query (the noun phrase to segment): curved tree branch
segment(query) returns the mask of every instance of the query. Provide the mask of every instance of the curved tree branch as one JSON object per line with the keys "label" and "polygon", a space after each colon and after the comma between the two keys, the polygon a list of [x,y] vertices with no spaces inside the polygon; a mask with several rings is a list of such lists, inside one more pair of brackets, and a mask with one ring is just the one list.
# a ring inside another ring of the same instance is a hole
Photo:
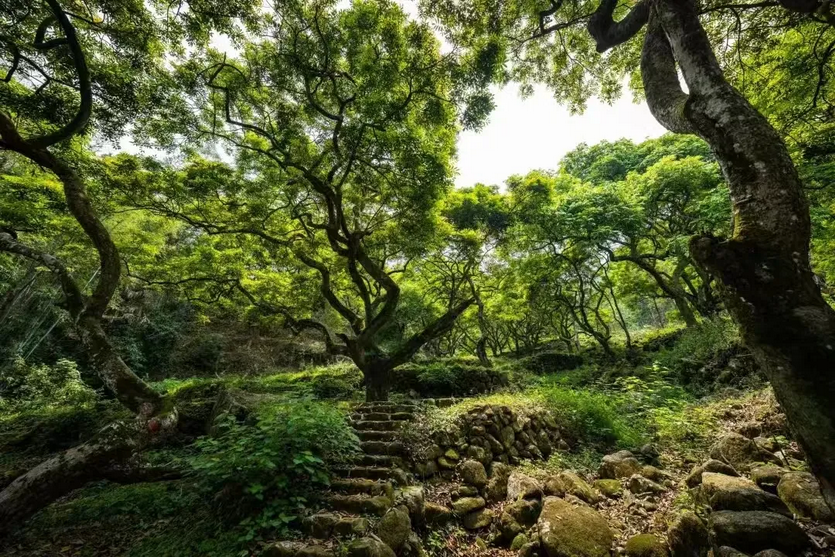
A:
{"label": "curved tree branch", "polygon": [[598,52],[603,52],[613,47],[623,43],[635,36],[649,19],[650,7],[649,0],[642,0],[632,8],[628,14],[619,22],[614,22],[613,15],[619,0],[601,0],[598,8],[591,17],[587,25],[587,30],[595,41]]}

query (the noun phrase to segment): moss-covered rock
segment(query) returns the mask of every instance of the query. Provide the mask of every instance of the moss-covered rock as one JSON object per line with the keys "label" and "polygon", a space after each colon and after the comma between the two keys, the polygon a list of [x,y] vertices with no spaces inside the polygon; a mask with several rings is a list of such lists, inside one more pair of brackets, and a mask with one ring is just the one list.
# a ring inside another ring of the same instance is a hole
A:
{"label": "moss-covered rock", "polygon": [[822,494],[819,483],[812,474],[805,472],[789,472],[782,476],[777,487],[778,495],[794,513],[799,516],[827,522],[831,522],[834,518],[831,510],[826,503]]}
{"label": "moss-covered rock", "polygon": [[574,505],[556,497],[547,497],[544,501],[544,505],[537,524],[542,547],[548,557],[608,557],[614,537],[605,519],[596,510],[584,505]]}
{"label": "moss-covered rock", "polygon": [[623,489],[620,481],[613,479],[601,479],[594,481],[593,486],[596,489],[604,496],[611,499],[616,499],[621,497],[623,493]]}
{"label": "moss-covered rock", "polygon": [[666,544],[656,536],[652,534],[640,534],[632,537],[627,541],[624,549],[626,557],[667,557],[669,554]]}
{"label": "moss-covered rock", "polygon": [[710,549],[709,534],[707,528],[699,517],[691,511],[682,511],[672,522],[668,531],[668,543],[672,557],[706,557]]}

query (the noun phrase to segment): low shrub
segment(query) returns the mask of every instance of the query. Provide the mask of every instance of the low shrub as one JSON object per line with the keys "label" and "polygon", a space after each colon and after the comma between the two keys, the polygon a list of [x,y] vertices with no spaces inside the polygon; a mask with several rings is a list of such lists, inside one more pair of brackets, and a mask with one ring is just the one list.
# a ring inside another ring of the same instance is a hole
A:
{"label": "low shrub", "polygon": [[194,477],[207,493],[212,494],[226,518],[238,521],[243,529],[242,542],[257,539],[263,532],[280,533],[290,528],[316,489],[329,484],[328,465],[346,460],[358,450],[358,441],[347,421],[345,414],[333,405],[313,402],[300,402],[292,404],[266,404],[256,409],[255,418],[242,425],[232,415],[220,418],[217,437],[204,437],[195,442],[196,454],[187,458]]}
{"label": "low shrub", "polygon": [[310,382],[310,390],[313,395],[320,399],[348,399],[353,397],[360,393],[363,379],[360,371],[355,367],[352,366],[342,373],[334,374],[319,374],[314,376]]}
{"label": "low shrub", "polygon": [[95,392],[84,384],[75,362],[64,359],[59,360],[53,365],[30,365],[21,357],[17,357],[7,366],[0,368],[0,409],[27,408],[46,406],[80,404],[88,403],[96,398]]}
{"label": "low shrub", "polygon": [[398,367],[393,373],[393,390],[401,392],[416,391],[421,397],[459,397],[492,392],[510,384],[511,376],[510,370],[502,364],[484,368],[476,359],[465,359],[446,359],[411,363]]}
{"label": "low shrub", "polygon": [[530,355],[519,361],[521,367],[535,374],[540,375],[555,373],[563,371],[574,370],[583,364],[583,359],[580,355],[554,351],[545,351]]}
{"label": "low shrub", "polygon": [[631,448],[640,445],[643,439],[640,429],[634,419],[627,414],[617,398],[613,397],[609,392],[588,389],[568,388],[556,385],[538,387],[536,393],[545,407],[552,412],[572,447],[578,444],[603,450],[615,447]]}

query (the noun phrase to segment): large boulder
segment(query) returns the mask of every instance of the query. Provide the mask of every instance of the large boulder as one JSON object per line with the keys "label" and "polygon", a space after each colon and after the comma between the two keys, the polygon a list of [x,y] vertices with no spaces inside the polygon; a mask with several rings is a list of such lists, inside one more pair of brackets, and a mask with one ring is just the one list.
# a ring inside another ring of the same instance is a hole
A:
{"label": "large boulder", "polygon": [[613,479],[599,479],[594,481],[593,486],[596,489],[607,498],[614,499],[620,498],[623,494],[623,489],[620,481]]}
{"label": "large boulder", "polygon": [[381,541],[371,537],[354,539],[346,548],[346,553],[347,557],[396,557],[395,552],[387,545]]}
{"label": "large boulder", "polygon": [[504,506],[504,512],[514,519],[517,523],[526,528],[535,524],[538,519],[542,509],[542,504],[539,500],[533,499],[519,499]]}
{"label": "large boulder", "polygon": [[424,522],[425,504],[425,494],[422,486],[407,486],[397,492],[395,498],[395,505],[404,505],[408,510],[412,524],[421,524]]}
{"label": "large boulder", "polygon": [[514,471],[509,476],[507,484],[507,500],[512,501],[519,499],[536,498],[541,500],[543,493],[543,489],[539,482],[535,479],[518,471]]}
{"label": "large boulder", "polygon": [[691,511],[684,511],[673,520],[668,531],[668,543],[672,557],[706,557],[710,550],[710,543],[708,530],[700,518]]}
{"label": "large boulder", "polygon": [[500,462],[493,462],[490,467],[490,474],[488,482],[484,492],[486,500],[490,503],[493,503],[504,500],[507,496],[507,492],[508,480],[512,469],[507,465]]}
{"label": "large boulder", "polygon": [[653,481],[638,474],[631,476],[628,482],[628,487],[631,492],[635,494],[643,494],[648,493],[657,494],[666,491],[665,487]]}
{"label": "large boulder", "polygon": [[805,472],[788,472],[782,476],[777,487],[778,495],[794,513],[801,517],[827,522],[833,521],[833,513],[826,503],[817,480],[812,474]]}
{"label": "large boulder", "polygon": [[656,536],[652,534],[639,534],[630,538],[626,543],[624,548],[624,552],[627,557],[668,557],[669,552],[665,543]]}
{"label": "large boulder", "polygon": [[762,449],[751,439],[745,437],[737,433],[729,433],[720,439],[711,449],[710,454],[711,458],[728,463],[736,469],[746,471],[750,469],[752,464],[760,462],[765,463],[769,462],[780,463],[779,458],[772,454]]}
{"label": "large boulder", "polygon": [[267,546],[259,555],[259,557],[295,557],[302,548],[306,545],[301,542],[293,540],[288,540],[286,541],[280,541]]}
{"label": "large boulder", "polygon": [[425,557],[426,554],[420,539],[414,532],[411,532],[406,541],[401,548],[398,554],[398,557]]}
{"label": "large boulder", "polygon": [[442,526],[447,524],[454,519],[454,514],[452,510],[445,506],[434,502],[426,502],[424,508],[424,514],[427,523],[434,526]]}
{"label": "large boulder", "polygon": [[597,502],[599,497],[587,482],[574,472],[564,471],[546,481],[544,491],[546,495],[562,497],[566,495],[572,495],[577,497],[587,503],[593,504]]}
{"label": "large boulder", "polygon": [[543,508],[537,524],[542,548],[546,557],[608,557],[614,537],[605,519],[596,510],[584,505],[574,505],[556,497],[547,497],[544,501]]}
{"label": "large boulder", "polygon": [[750,475],[751,479],[761,488],[772,493],[777,493],[777,487],[781,479],[788,471],[783,467],[772,464],[765,464],[751,468]]}
{"label": "large boulder", "polygon": [[722,474],[707,472],[703,474],[702,484],[699,490],[700,499],[710,506],[712,510],[747,511],[767,511],[776,512],[790,516],[792,516],[785,504],[776,496],[761,489],[753,482],[745,478],[729,476]]}
{"label": "large boulder", "polygon": [[640,473],[642,466],[630,451],[622,450],[603,457],[601,465],[598,470],[598,475],[603,479],[614,479],[625,478]]}
{"label": "large boulder", "polygon": [[686,483],[688,487],[693,488],[699,485],[702,481],[702,475],[706,472],[710,472],[724,474],[730,476],[738,476],[738,474],[732,466],[724,462],[714,459],[710,459],[705,462],[693,468],[686,479]]}
{"label": "large boulder", "polygon": [[389,509],[382,518],[377,528],[377,535],[382,541],[396,552],[408,538],[411,531],[411,522],[408,510],[405,506],[400,506]]}
{"label": "large boulder", "polygon": [[466,460],[459,465],[459,473],[464,483],[480,488],[486,486],[488,482],[487,474],[484,465],[480,462],[473,460]]}
{"label": "large boulder", "polygon": [[761,511],[716,511],[710,515],[710,532],[712,543],[716,546],[729,546],[748,553],[754,553],[768,549],[776,549],[790,555],[799,555],[809,544],[809,539],[803,531],[795,522],[783,515],[776,513]]}
{"label": "large boulder", "polygon": [[462,519],[462,525],[468,530],[476,530],[484,528],[491,524],[495,516],[494,511],[484,508],[467,514]]}
{"label": "large boulder", "polygon": [[453,510],[460,516],[467,514],[485,507],[486,503],[482,497],[464,497],[457,500],[452,503]]}

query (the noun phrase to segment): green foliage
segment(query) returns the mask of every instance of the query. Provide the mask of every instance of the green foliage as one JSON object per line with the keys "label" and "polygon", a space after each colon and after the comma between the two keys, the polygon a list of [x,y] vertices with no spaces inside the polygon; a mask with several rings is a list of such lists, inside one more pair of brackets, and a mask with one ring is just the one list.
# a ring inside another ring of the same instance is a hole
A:
{"label": "green foliage", "polygon": [[423,397],[459,397],[491,392],[509,385],[511,380],[511,373],[507,367],[498,366],[484,367],[477,360],[469,358],[451,358],[405,364],[393,371],[393,389],[403,392],[414,391]]}
{"label": "green foliage", "polygon": [[520,360],[519,365],[525,369],[539,375],[555,373],[575,369],[583,364],[583,357],[576,354],[571,354],[550,350],[538,351]]}
{"label": "green foliage", "polygon": [[346,461],[358,448],[358,442],[343,413],[332,405],[310,402],[306,403],[263,405],[258,409],[253,423],[240,424],[233,415],[219,418],[219,435],[202,438],[195,443],[196,454],[186,459],[193,476],[207,492],[220,498],[223,515],[240,521],[243,541],[255,540],[265,533],[286,533],[317,489],[328,486],[329,481],[328,464]]}
{"label": "green foliage", "polygon": [[65,359],[60,359],[52,366],[44,364],[30,365],[23,358],[18,356],[11,365],[0,368],[0,409],[8,410],[38,407],[58,406],[89,403],[95,399],[95,393],[82,382],[76,363]]}
{"label": "green foliage", "polygon": [[570,442],[578,443],[603,450],[616,446],[626,448],[638,447],[642,440],[642,433],[633,417],[624,412],[623,406],[608,393],[600,390],[568,388],[557,385],[548,385],[536,389],[535,394],[541,399],[544,406],[553,413]]}
{"label": "green foliage", "polygon": [[314,376],[311,380],[310,385],[310,389],[313,395],[321,399],[346,399],[355,397],[360,394],[360,390],[362,382],[362,374],[354,366],[350,366],[346,372],[339,374],[319,374]]}

